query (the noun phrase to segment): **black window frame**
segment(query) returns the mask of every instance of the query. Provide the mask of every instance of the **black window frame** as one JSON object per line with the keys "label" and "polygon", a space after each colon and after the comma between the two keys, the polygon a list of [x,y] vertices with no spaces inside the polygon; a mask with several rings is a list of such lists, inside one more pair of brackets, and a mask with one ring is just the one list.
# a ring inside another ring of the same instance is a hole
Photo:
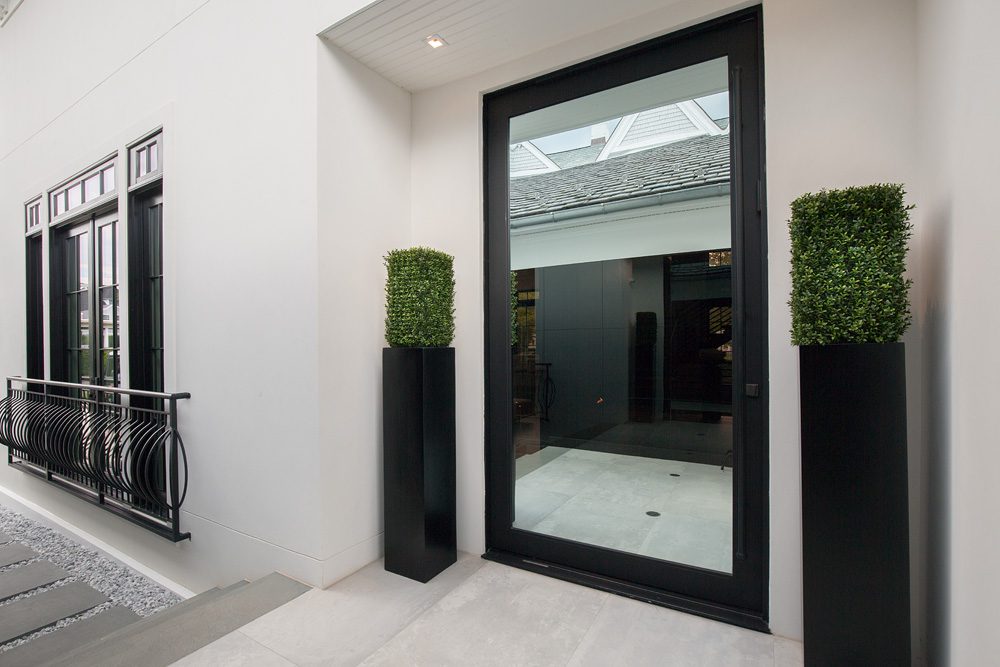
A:
{"label": "black window frame", "polygon": [[[483,100],[485,293],[487,558],[605,590],[766,632],[768,617],[768,530],[766,220],[764,203],[763,50],[761,8],[757,6],[485,95]],[[715,572],[664,561],[655,564],[638,556],[514,529],[512,523],[514,484],[511,461],[511,376],[508,183],[510,119],[521,114],[720,57],[728,58],[733,165],[731,172],[734,316],[740,320],[733,340],[747,352],[740,364],[734,364],[733,386],[747,391],[734,391],[734,407],[742,421],[741,435],[734,432],[734,463],[742,472],[734,477],[734,573]]]}
{"label": "black window frame", "polygon": [[25,205],[26,242],[25,247],[25,291],[26,377],[44,380],[45,366],[44,332],[45,328],[44,295],[44,245],[40,213],[42,198],[40,195]]}
{"label": "black window frame", "polygon": [[[130,193],[128,242],[129,288],[129,362],[130,384],[131,388],[151,391],[164,391],[163,255],[163,206],[162,183],[158,181]],[[157,209],[157,214],[151,214],[151,209]]]}
{"label": "black window frame", "polygon": [[[50,230],[50,353],[51,376],[54,380],[116,387],[121,385],[120,339],[121,335],[120,313],[117,304],[120,298],[120,288],[117,283],[119,260],[117,237],[119,219],[116,202],[66,220]],[[68,311],[70,292],[74,294],[86,294],[89,316],[87,356],[89,373],[85,375],[81,372],[78,377],[73,376],[69,357],[73,352],[82,353],[83,346],[70,344],[72,340],[68,332],[70,321]],[[83,234],[87,234],[88,282],[86,289],[68,290],[68,243]],[[114,230],[112,242],[116,250],[113,261],[115,281],[113,285],[101,286],[101,267],[98,261],[101,256],[99,236],[101,230],[109,225]],[[118,294],[112,305],[112,318],[116,345],[103,348],[101,294],[107,288]],[[106,377],[102,361],[102,351],[112,349],[118,352],[112,377]]]}

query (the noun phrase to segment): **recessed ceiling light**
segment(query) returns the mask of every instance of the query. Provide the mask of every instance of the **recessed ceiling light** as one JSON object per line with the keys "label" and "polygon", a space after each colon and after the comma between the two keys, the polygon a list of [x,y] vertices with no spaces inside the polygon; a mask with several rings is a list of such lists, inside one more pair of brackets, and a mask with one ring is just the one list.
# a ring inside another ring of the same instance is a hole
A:
{"label": "recessed ceiling light", "polygon": [[430,46],[435,49],[440,48],[447,45],[447,42],[441,36],[437,34],[433,34],[425,38],[426,43]]}

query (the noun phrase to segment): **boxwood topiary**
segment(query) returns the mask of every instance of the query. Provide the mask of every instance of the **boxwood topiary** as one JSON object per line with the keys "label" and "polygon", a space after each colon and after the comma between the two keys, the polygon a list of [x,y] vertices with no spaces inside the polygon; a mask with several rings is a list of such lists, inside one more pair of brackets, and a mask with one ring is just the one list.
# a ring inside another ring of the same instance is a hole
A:
{"label": "boxwood topiary", "polygon": [[452,342],[454,335],[454,293],[455,289],[453,257],[443,252],[423,247],[391,250],[384,258],[387,269],[385,335],[387,341],[391,347],[446,347]]}
{"label": "boxwood topiary", "polygon": [[518,334],[517,310],[518,306],[517,271],[510,271],[510,302],[511,324],[511,343],[512,347],[517,346],[519,341]]}
{"label": "boxwood topiary", "polygon": [[898,341],[911,322],[908,293],[912,281],[904,278],[907,243],[912,231],[903,185],[898,184],[877,184],[804,194],[792,202],[789,225],[792,245],[792,290],[790,303],[792,316],[792,343],[798,345],[853,343],[882,343]]}

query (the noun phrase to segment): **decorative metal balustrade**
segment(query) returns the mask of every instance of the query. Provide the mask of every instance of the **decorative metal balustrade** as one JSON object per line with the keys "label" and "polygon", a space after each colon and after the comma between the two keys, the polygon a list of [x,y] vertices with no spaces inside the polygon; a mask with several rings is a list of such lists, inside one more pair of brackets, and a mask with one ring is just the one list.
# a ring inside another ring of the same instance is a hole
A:
{"label": "decorative metal balustrade", "polygon": [[190,538],[190,533],[180,531],[179,514],[187,489],[187,458],[178,428],[177,401],[190,398],[188,393],[162,393],[13,377],[7,377],[7,396],[0,403],[0,444],[8,446],[8,464],[38,476],[82,498],[175,542]]}

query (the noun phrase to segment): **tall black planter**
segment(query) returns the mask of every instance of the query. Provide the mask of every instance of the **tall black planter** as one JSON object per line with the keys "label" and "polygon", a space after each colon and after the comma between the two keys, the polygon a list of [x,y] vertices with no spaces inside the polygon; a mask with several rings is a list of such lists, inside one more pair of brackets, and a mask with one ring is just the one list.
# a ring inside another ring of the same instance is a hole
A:
{"label": "tall black planter", "polygon": [[855,665],[910,666],[910,619],[905,368],[903,343],[800,347],[802,506],[805,664],[809,667]]}
{"label": "tall black planter", "polygon": [[385,570],[425,583],[456,561],[455,366],[454,348],[384,348],[383,353],[383,445]]}

